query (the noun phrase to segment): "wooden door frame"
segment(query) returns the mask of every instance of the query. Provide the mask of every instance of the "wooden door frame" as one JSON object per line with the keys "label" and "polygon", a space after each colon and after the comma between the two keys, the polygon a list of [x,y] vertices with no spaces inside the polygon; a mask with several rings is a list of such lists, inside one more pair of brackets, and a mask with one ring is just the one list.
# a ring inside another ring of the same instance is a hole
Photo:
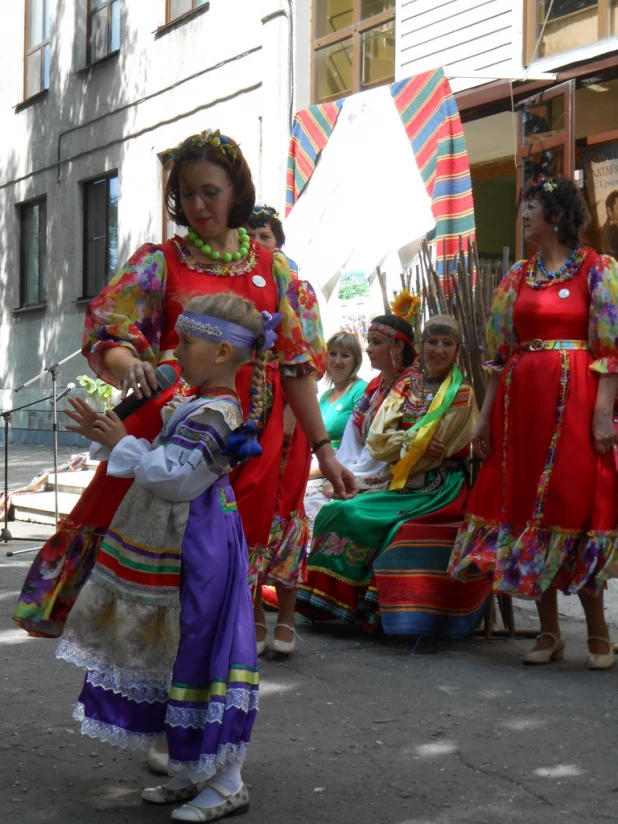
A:
{"label": "wooden door frame", "polygon": [[[575,173],[575,99],[576,83],[575,79],[570,79],[549,89],[543,90],[517,103],[518,116],[517,179],[516,191],[517,201],[516,259],[521,259],[525,256],[523,238],[521,227],[521,196],[525,182],[523,178],[525,160],[532,155],[545,151],[562,147],[564,152],[564,174],[572,180]],[[564,96],[564,128],[562,133],[544,138],[532,138],[529,144],[523,146],[523,114],[525,110],[561,96]]]}

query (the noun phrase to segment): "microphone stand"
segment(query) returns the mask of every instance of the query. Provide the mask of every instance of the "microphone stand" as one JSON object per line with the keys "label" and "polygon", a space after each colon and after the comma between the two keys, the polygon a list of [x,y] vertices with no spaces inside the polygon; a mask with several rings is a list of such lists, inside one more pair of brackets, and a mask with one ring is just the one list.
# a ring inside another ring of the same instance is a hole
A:
{"label": "microphone stand", "polygon": [[[42,378],[49,372],[52,379],[52,395],[1,414],[5,421],[5,521],[4,528],[0,536],[0,540],[6,543],[12,540],[30,540],[21,538],[13,538],[8,529],[8,431],[11,414],[46,400],[52,399],[53,464],[55,480],[54,491],[55,522],[57,525],[59,518],[58,487],[58,441],[57,396],[56,387],[58,374],[62,365],[81,353],[81,348],[60,361],[46,368],[40,373],[15,389],[15,392],[19,392]],[[41,547],[7,553],[7,557],[37,550]]]}
{"label": "microphone stand", "polygon": [[[30,538],[13,537],[8,527],[9,506],[8,487],[8,457],[9,427],[12,414],[50,399],[55,398],[55,394],[42,399],[37,400],[16,408],[9,410],[0,413],[0,417],[4,418],[4,493],[5,499],[4,522],[4,526],[0,534],[0,541],[4,543],[8,543],[12,541],[30,541]],[[23,551],[7,553],[7,557],[25,552],[36,551],[41,547],[24,550]]]}

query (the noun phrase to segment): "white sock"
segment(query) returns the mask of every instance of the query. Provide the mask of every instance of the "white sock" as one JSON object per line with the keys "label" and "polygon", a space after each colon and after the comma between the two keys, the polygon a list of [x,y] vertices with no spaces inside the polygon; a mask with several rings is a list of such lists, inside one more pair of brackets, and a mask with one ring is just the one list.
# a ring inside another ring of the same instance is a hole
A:
{"label": "white sock", "polygon": [[194,783],[184,776],[178,775],[171,778],[164,786],[169,789],[180,789],[188,786]]}
{"label": "white sock", "polygon": [[[229,792],[234,793],[238,792],[242,785],[241,770],[241,763],[235,762],[228,767],[217,772],[213,778],[212,781],[225,787]],[[206,809],[217,806],[225,800],[220,794],[210,787],[206,787],[191,803],[204,809]]]}

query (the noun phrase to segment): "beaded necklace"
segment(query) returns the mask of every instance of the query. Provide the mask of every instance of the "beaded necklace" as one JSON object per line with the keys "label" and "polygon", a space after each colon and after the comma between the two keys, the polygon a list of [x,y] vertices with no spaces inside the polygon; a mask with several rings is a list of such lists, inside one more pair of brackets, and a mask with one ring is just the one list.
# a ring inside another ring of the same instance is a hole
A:
{"label": "beaded necklace", "polygon": [[[537,290],[545,289],[556,283],[561,283],[572,279],[578,272],[587,254],[586,250],[578,245],[572,252],[568,259],[562,268],[555,272],[548,272],[544,264],[541,252],[538,252],[528,263],[526,275],[526,282],[532,289]],[[537,267],[545,280],[538,280],[536,276]]]}
{"label": "beaded necklace", "polygon": [[189,228],[188,233],[189,238],[194,247],[198,249],[204,256],[209,257],[214,261],[222,261],[226,263],[240,260],[246,257],[249,251],[250,241],[246,230],[242,227],[237,230],[240,243],[239,251],[232,253],[227,252],[222,254],[216,250],[212,250],[210,246],[203,240],[193,228]]}

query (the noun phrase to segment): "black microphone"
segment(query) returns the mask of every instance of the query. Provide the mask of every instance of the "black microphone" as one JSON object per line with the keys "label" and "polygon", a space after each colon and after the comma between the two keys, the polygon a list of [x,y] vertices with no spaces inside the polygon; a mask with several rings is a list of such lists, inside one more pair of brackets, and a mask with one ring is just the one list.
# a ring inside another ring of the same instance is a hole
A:
{"label": "black microphone", "polygon": [[76,384],[70,381],[65,389],[60,392],[56,397],[56,403],[65,398],[71,392],[76,388]]}
{"label": "black microphone", "polygon": [[156,368],[154,374],[157,381],[157,389],[152,391],[150,398],[143,395],[140,399],[133,393],[127,397],[114,407],[112,411],[123,421],[130,415],[146,403],[153,397],[159,394],[160,391],[170,388],[177,382],[177,374],[175,369],[169,364],[164,364]]}

